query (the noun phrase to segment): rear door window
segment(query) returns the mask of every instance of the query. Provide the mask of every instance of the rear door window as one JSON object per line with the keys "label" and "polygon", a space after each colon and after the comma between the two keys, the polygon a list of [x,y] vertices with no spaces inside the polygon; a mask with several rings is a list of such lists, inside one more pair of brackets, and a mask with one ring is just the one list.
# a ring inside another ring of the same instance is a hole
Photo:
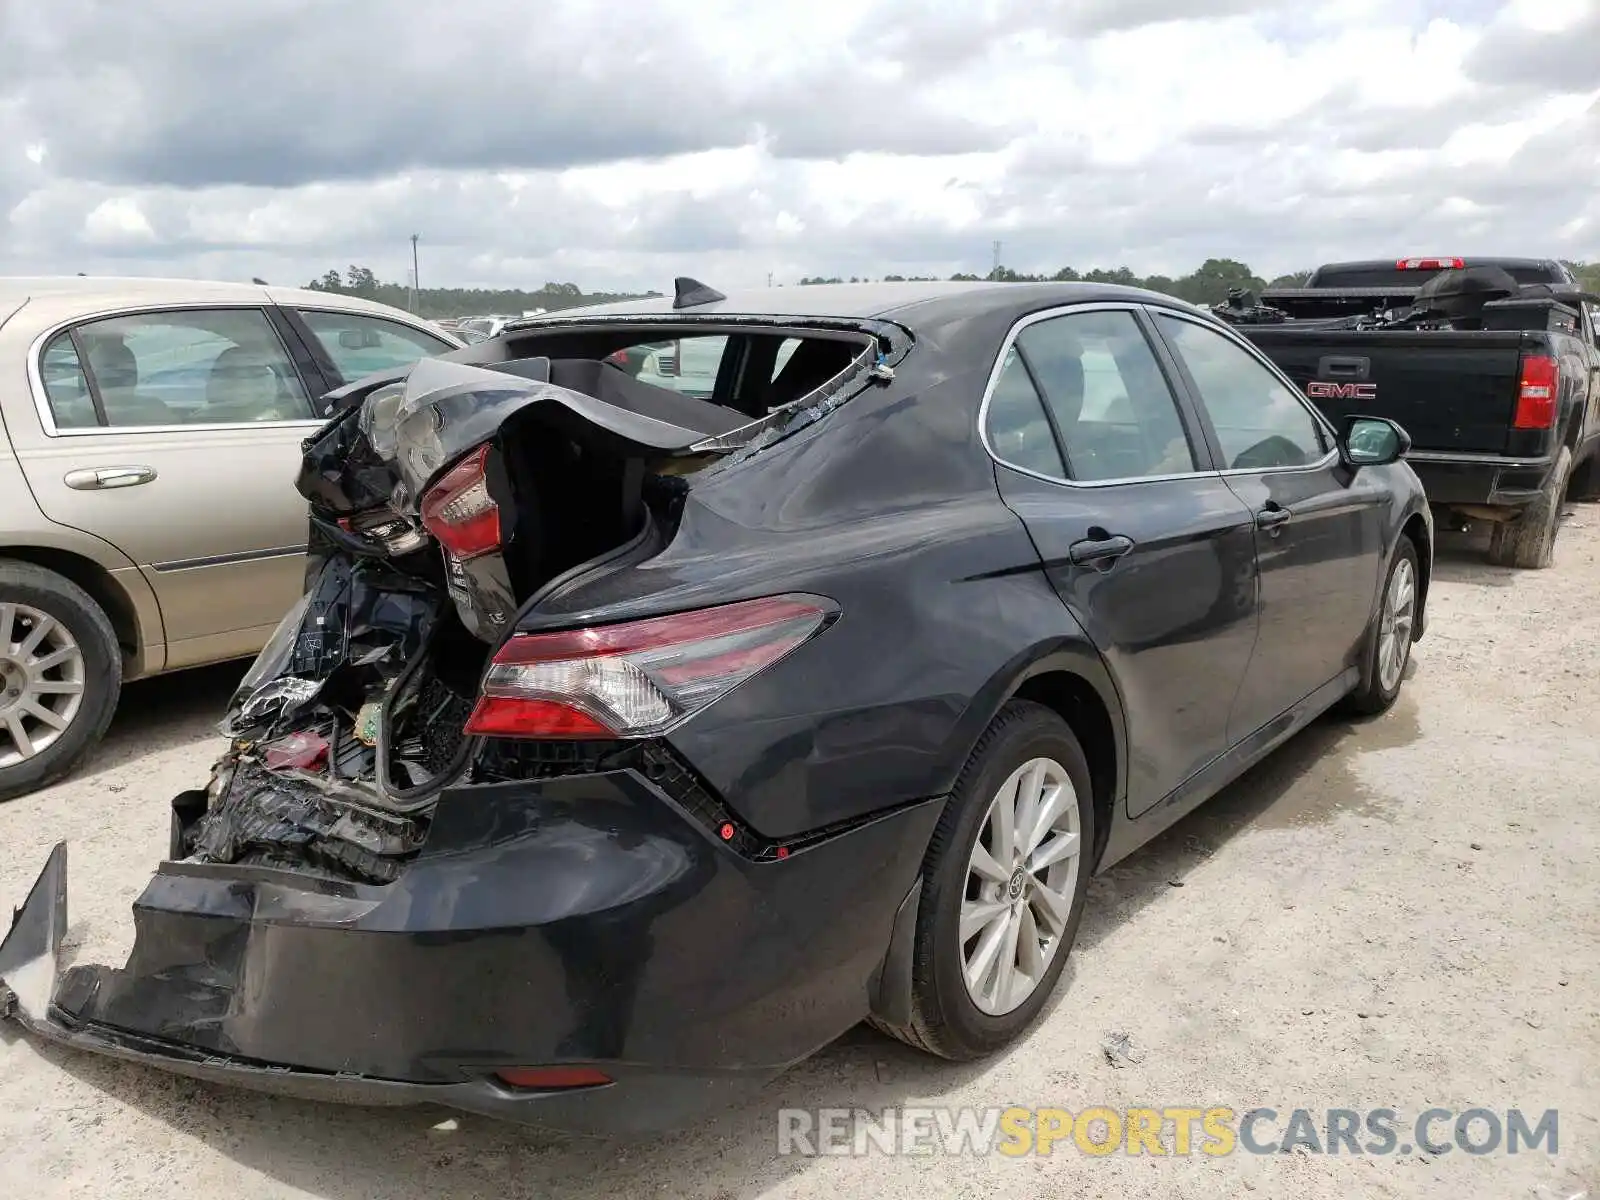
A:
{"label": "rear door window", "polygon": [[187,309],[123,315],[89,323],[55,336],[42,354],[40,367],[47,398],[58,428],[202,425],[314,419],[306,388],[265,313],[258,309]]}
{"label": "rear door window", "polygon": [[1072,480],[1099,483],[1190,473],[1197,469],[1197,462],[1174,396],[1135,314],[1124,309],[1067,314],[1024,327],[1016,342],[1043,395],[1063,439]]}

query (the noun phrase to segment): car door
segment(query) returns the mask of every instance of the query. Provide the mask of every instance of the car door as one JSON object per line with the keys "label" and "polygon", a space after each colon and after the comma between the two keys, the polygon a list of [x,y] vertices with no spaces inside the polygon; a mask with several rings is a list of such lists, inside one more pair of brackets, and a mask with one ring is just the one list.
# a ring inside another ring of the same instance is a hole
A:
{"label": "car door", "polygon": [[1383,511],[1393,498],[1373,472],[1351,472],[1340,464],[1332,428],[1256,349],[1203,317],[1160,310],[1155,320],[1194,396],[1224,480],[1253,514],[1260,585],[1260,620],[1254,653],[1230,719],[1229,739],[1239,742],[1356,664],[1374,606],[1384,564]]}
{"label": "car door", "polygon": [[326,372],[336,377],[335,383],[349,383],[373,373],[408,366],[421,359],[456,349],[456,345],[442,336],[419,327],[368,313],[298,307],[289,310]]}
{"label": "car door", "polygon": [[52,521],[89,532],[115,545],[141,568],[160,604],[168,669],[254,653],[301,591],[306,530],[305,502],[293,486],[303,438],[319,425],[310,397],[323,389],[301,347],[294,356],[269,307],[189,307],[131,311],[89,319],[48,333],[31,368],[40,426],[13,437],[19,461],[42,511]]}
{"label": "car door", "polygon": [[983,407],[984,437],[996,460],[1000,494],[1028,528],[1058,595],[1103,656],[1122,696],[1130,748],[1127,808],[1133,816],[1151,807],[1228,748],[1227,717],[1248,665],[1255,638],[1255,549],[1250,512],[1214,470],[1193,414],[1175,391],[1151,336],[1148,317],[1133,306],[1096,305],[1030,317],[1006,340]]}

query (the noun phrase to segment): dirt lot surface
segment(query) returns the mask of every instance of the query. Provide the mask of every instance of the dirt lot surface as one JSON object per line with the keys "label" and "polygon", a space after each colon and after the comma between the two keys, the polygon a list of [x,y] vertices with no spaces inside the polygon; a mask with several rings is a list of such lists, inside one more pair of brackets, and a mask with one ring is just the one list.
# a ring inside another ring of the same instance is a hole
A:
{"label": "dirt lot surface", "polygon": [[[0,1034],[0,1196],[423,1198],[554,1196],[813,1197],[1079,1196],[1264,1197],[1600,1197],[1600,542],[1600,506],[1574,511],[1550,571],[1517,573],[1488,568],[1468,545],[1441,548],[1428,633],[1396,710],[1364,726],[1325,719],[1238,784],[1093,885],[1090,908],[1055,1007],[1012,1054],[974,1068],[940,1065],[859,1029],[777,1081],[755,1103],[676,1136],[625,1145],[559,1140],[481,1119],[428,1110],[354,1111],[226,1091]],[[1007,1105],[1312,1109],[1394,1107],[1407,1123],[1427,1108],[1559,1109],[1559,1153],[1362,1155],[1084,1156],[1067,1143],[1049,1156],[779,1157],[778,1108]],[[98,760],[70,783],[0,807],[0,905],[19,903],[55,839],[72,843],[70,954],[120,964],[132,937],[129,907],[165,846],[169,795],[201,779],[219,743],[210,732],[238,668],[134,686]],[[1102,1046],[1111,1033],[1127,1033],[1132,1056],[1113,1066]]]}

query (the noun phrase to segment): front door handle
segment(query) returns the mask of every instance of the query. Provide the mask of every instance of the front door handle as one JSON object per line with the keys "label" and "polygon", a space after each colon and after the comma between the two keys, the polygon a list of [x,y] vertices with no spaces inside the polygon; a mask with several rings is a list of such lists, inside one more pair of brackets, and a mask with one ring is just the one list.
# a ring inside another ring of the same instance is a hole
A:
{"label": "front door handle", "polygon": [[1117,560],[1131,551],[1135,545],[1131,538],[1120,535],[1083,539],[1069,546],[1069,558],[1077,566],[1087,566],[1102,571],[1109,570]]}
{"label": "front door handle", "polygon": [[67,473],[64,479],[66,486],[75,490],[101,490],[135,486],[151,482],[157,477],[156,469],[146,466],[134,465],[75,470]]}
{"label": "front door handle", "polygon": [[1272,504],[1256,512],[1256,528],[1269,531],[1274,538],[1280,533],[1282,528],[1292,517],[1291,510]]}

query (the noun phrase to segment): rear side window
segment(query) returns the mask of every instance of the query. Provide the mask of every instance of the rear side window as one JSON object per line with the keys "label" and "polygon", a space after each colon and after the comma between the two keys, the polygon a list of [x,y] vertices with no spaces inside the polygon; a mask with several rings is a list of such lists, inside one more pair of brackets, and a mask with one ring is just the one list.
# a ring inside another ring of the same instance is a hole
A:
{"label": "rear side window", "polygon": [[1175,398],[1136,316],[1124,309],[1070,314],[1028,325],[1016,342],[1041,389],[1064,443],[1072,480],[1087,482],[1106,482],[1192,473],[1198,466]]}
{"label": "rear side window", "polygon": [[43,385],[57,428],[95,428],[100,423],[86,377],[69,334],[60,334],[52,341],[43,354],[40,366]]}
{"label": "rear side window", "polygon": [[301,310],[299,314],[323,348],[344,380],[350,382],[373,373],[409,366],[421,359],[455,349],[449,342],[403,324],[364,314]]}
{"label": "rear side window", "polygon": [[308,420],[314,417],[305,387],[265,314],[259,309],[186,309],[124,315],[86,324],[52,338],[41,357],[40,371],[57,428],[128,427]]}
{"label": "rear side window", "polygon": [[1003,366],[990,396],[986,418],[986,431],[991,450],[1002,462],[1054,479],[1066,479],[1066,470],[1041,399],[1015,346],[1007,350]]}
{"label": "rear side window", "polygon": [[719,372],[728,341],[727,335],[698,335],[644,343],[624,348],[612,356],[613,360],[624,359],[620,364],[641,381],[701,400],[712,400]]}

